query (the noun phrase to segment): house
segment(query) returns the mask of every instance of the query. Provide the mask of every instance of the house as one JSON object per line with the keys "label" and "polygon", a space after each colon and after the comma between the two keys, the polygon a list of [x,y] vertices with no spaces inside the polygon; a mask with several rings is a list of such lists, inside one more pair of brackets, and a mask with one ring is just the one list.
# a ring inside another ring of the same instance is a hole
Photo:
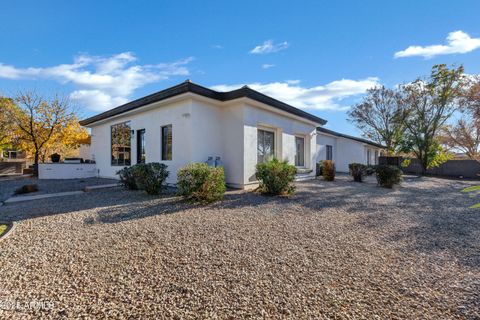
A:
{"label": "house", "polygon": [[374,165],[378,164],[378,159],[385,147],[381,145],[368,140],[336,132],[322,127],[317,127],[317,140],[318,160],[333,160],[338,172],[349,172],[348,165],[351,163],[362,163],[368,165]]}
{"label": "house", "polygon": [[125,166],[143,162],[160,162],[168,165],[170,173],[167,182],[174,184],[177,179],[176,171],[191,162],[205,162],[209,157],[220,159],[224,166],[227,185],[239,188],[248,188],[256,185],[255,170],[256,164],[271,158],[287,159],[298,168],[299,179],[314,178],[316,162],[329,157],[343,165],[337,167],[341,171],[348,171],[348,163],[353,162],[367,163],[367,153],[372,160],[382,147],[365,140],[343,135],[321,128],[326,124],[326,120],[267,96],[246,86],[229,92],[219,92],[188,81],[136,100],[81,121],[81,125],[91,128],[91,153],[100,177],[117,177],[116,172]]}

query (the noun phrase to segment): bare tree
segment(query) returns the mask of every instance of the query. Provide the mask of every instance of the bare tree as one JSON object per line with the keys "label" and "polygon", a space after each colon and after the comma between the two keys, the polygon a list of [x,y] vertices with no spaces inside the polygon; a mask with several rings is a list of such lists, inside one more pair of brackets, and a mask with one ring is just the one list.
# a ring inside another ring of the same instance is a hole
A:
{"label": "bare tree", "polygon": [[362,102],[356,105],[348,112],[349,120],[357,126],[362,132],[364,136],[380,144],[385,144],[388,154],[394,154],[397,150],[402,140],[404,128],[404,120],[406,113],[402,103],[401,94],[396,90],[386,88],[382,86],[369,89]]}
{"label": "bare tree", "polygon": [[470,159],[480,160],[480,78],[478,75],[465,78],[465,91],[464,89],[460,100],[464,116],[453,125],[449,125],[444,129],[444,133],[442,137],[442,143],[446,145],[447,147],[463,151]]}
{"label": "bare tree", "polygon": [[468,120],[466,119],[461,119],[454,125],[448,126],[444,129],[444,133],[442,137],[442,143],[451,148],[458,149],[464,152],[471,159],[476,160],[480,160],[480,123],[478,119],[472,118]]}
{"label": "bare tree", "polygon": [[32,149],[34,154],[35,174],[38,174],[38,169],[39,157],[43,149],[56,133],[60,131],[65,125],[74,115],[69,110],[69,103],[68,99],[56,96],[50,99],[46,99],[35,92],[24,92],[17,95],[14,100],[21,112],[9,114],[10,119],[14,124],[18,130],[19,139]]}

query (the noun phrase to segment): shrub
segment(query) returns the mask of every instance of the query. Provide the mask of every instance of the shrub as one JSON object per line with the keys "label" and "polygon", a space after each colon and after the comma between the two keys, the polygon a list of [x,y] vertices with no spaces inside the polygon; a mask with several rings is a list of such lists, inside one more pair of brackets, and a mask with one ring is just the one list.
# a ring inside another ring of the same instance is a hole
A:
{"label": "shrub", "polygon": [[377,165],[367,165],[366,168],[366,175],[369,176],[370,176],[376,173],[376,171]]}
{"label": "shrub", "polygon": [[317,178],[318,176],[322,176],[323,162],[321,159],[316,165],[316,174]]}
{"label": "shrub", "polygon": [[131,190],[138,190],[139,188],[136,181],[135,174],[136,169],[135,166],[131,166],[133,167],[126,167],[118,171],[117,173],[119,176],[121,184],[125,187]]}
{"label": "shrub", "polygon": [[395,184],[399,184],[401,182],[402,178],[402,173],[401,169],[396,166],[383,165],[379,165],[376,169],[376,174],[377,182],[380,186],[388,188],[392,188]]}
{"label": "shrub", "polygon": [[326,181],[334,181],[335,177],[335,166],[333,161],[331,160],[325,160],[323,161],[322,172],[323,176]]}
{"label": "shrub", "polygon": [[134,190],[145,190],[149,194],[155,195],[160,193],[164,185],[166,179],[169,175],[166,164],[154,163],[149,163],[147,164],[137,164],[130,167],[126,167],[118,172],[122,184],[129,189]]}
{"label": "shrub", "polygon": [[209,203],[222,199],[226,190],[224,170],[223,167],[212,167],[204,163],[193,163],[178,170],[177,176],[178,176],[177,186],[179,195],[196,202]]}
{"label": "shrub", "polygon": [[21,187],[15,190],[15,194],[23,194],[35,192],[39,190],[37,185],[35,184],[27,184],[29,185],[24,185]]}
{"label": "shrub", "polygon": [[358,182],[362,182],[363,178],[367,173],[367,166],[363,164],[357,163],[353,163],[349,164],[349,174],[353,177],[354,181]]}
{"label": "shrub", "polygon": [[134,171],[134,176],[136,184],[140,189],[145,190],[148,194],[153,195],[159,194],[164,186],[165,181],[169,175],[169,173],[167,170],[167,165],[159,163],[148,163],[146,164],[136,164]]}
{"label": "shrub", "polygon": [[296,168],[287,161],[280,161],[274,158],[272,160],[262,163],[257,164],[256,169],[256,177],[260,182],[260,190],[262,193],[274,195],[291,194],[295,191],[295,187],[293,184],[296,172]]}

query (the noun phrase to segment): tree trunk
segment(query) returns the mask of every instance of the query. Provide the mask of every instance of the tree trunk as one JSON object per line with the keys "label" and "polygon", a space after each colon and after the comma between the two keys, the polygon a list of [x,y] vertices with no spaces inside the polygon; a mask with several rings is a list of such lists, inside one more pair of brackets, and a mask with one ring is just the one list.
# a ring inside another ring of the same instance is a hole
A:
{"label": "tree trunk", "polygon": [[422,176],[426,175],[427,171],[428,163],[426,159],[421,159],[422,172]]}
{"label": "tree trunk", "polygon": [[38,176],[38,172],[39,156],[39,152],[37,149],[35,152],[34,158],[34,162],[33,175],[37,177]]}

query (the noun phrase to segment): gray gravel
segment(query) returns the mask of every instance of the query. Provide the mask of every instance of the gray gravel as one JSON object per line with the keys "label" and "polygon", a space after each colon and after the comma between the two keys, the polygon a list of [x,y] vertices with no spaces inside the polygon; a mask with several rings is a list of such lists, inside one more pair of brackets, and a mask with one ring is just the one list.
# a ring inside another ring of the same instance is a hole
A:
{"label": "gray gravel", "polygon": [[27,184],[37,184],[39,191],[34,193],[30,193],[29,195],[43,194],[52,193],[72,191],[78,191],[82,190],[87,186],[116,183],[118,180],[99,178],[71,179],[66,179],[62,180],[58,179],[51,179],[43,180],[31,177],[0,177],[0,202],[4,201],[14,195],[15,190]]}
{"label": "gray gravel", "polygon": [[31,301],[53,302],[51,310],[0,310],[0,318],[42,317],[47,318],[238,318],[302,318],[433,319],[458,318],[476,319],[480,317],[480,210],[467,208],[480,200],[458,191],[474,183],[431,178],[411,179],[396,191],[379,188],[373,183],[358,184],[341,177],[337,182],[311,181],[298,183],[297,195],[290,198],[265,197],[254,193],[230,192],[222,203],[205,206],[198,206],[182,202],[173,196],[156,197],[117,188],[68,197],[0,206],[0,218],[18,221],[16,231],[0,245],[1,299],[23,303]]}

